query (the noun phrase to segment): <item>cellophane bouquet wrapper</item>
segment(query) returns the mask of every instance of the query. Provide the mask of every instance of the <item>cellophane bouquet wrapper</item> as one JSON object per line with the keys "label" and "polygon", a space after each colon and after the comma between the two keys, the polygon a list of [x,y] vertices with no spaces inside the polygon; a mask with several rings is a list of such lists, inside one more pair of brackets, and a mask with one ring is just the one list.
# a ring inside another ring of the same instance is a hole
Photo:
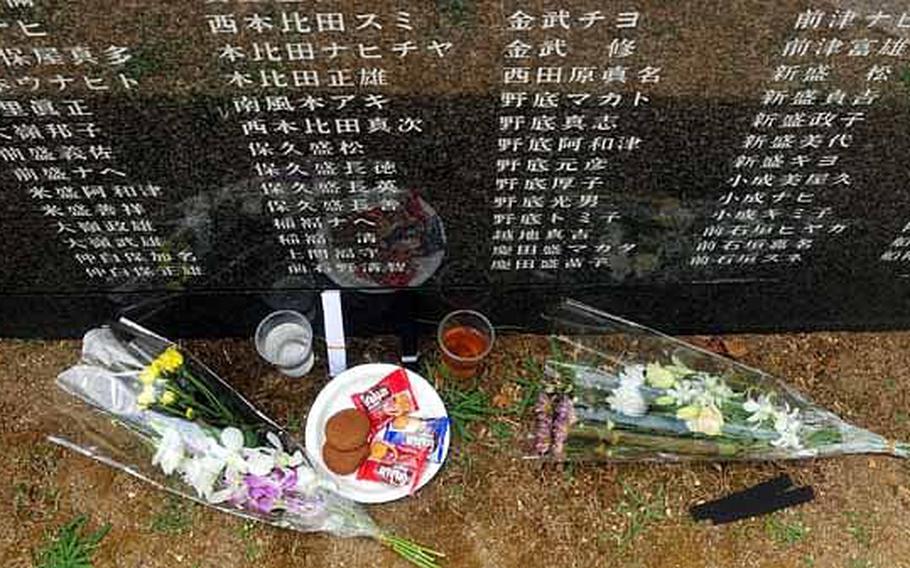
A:
{"label": "cellophane bouquet wrapper", "polygon": [[81,361],[58,376],[58,385],[68,396],[58,396],[56,432],[49,440],[143,480],[158,488],[230,514],[302,532],[326,532],[339,537],[373,537],[420,566],[434,566],[440,554],[382,531],[362,507],[336,493],[334,483],[313,467],[302,446],[206,366],[168,340],[129,321],[123,321],[89,331],[84,337]]}
{"label": "cellophane bouquet wrapper", "polygon": [[531,456],[567,461],[785,460],[862,453],[889,454],[906,459],[909,446],[848,423],[776,377],[576,301],[566,300],[546,316],[551,323],[550,354],[545,365],[545,387],[537,398]]}

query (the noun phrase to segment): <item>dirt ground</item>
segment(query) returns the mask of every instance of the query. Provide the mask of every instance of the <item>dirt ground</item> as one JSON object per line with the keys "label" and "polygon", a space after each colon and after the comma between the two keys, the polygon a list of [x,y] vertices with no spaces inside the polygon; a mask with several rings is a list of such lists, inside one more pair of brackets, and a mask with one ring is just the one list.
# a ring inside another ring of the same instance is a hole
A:
{"label": "dirt ground", "polygon": [[[893,458],[857,456],[807,462],[716,465],[541,466],[519,458],[524,441],[501,425],[480,426],[472,443],[456,442],[444,471],[414,498],[370,510],[381,524],[447,552],[447,567],[487,567],[800,567],[885,568],[910,566],[910,464]],[[372,542],[293,533],[255,524],[169,498],[126,475],[45,443],[54,410],[49,402],[55,375],[78,358],[79,342],[0,341],[0,437],[5,456],[0,463],[3,496],[0,500],[0,567],[31,567],[31,551],[42,543],[47,532],[81,513],[89,514],[92,527],[109,522],[113,527],[96,555],[97,567],[164,568],[275,568],[407,566]],[[910,333],[820,333],[767,336],[737,336],[726,343],[742,361],[782,376],[848,420],[893,438],[910,439]],[[191,342],[187,346],[270,414],[297,431],[324,379],[287,380],[259,362],[248,341]],[[716,527],[692,522],[686,513],[689,506],[753,484],[781,472],[815,488],[818,497],[812,503],[774,515]],[[541,337],[513,336],[500,340],[480,387],[492,396],[503,394],[527,357],[544,354],[547,346]],[[388,352],[381,343],[358,345],[350,355],[351,362],[382,361]]]}

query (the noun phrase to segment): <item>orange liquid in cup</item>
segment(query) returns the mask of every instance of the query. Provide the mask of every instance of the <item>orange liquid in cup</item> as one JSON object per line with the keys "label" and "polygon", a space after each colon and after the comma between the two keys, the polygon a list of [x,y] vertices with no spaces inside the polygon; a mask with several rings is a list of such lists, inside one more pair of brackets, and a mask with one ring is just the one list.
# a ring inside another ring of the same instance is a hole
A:
{"label": "orange liquid in cup", "polygon": [[477,329],[467,326],[457,326],[444,331],[442,335],[442,342],[445,348],[443,352],[443,361],[455,378],[469,378],[475,375],[481,362],[478,358],[486,352],[490,343],[490,338]]}

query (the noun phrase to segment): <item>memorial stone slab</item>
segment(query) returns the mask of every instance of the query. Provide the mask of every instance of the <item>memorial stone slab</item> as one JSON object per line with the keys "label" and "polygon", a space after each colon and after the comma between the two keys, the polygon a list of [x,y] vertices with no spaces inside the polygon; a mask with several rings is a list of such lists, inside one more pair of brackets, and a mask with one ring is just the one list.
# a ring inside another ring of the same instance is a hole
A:
{"label": "memorial stone slab", "polygon": [[393,330],[403,317],[429,322],[453,307],[479,307],[499,323],[540,330],[539,311],[563,295],[675,331],[906,328],[910,322],[910,204],[907,174],[910,157],[910,6],[893,1],[755,1],[627,2],[195,0],[186,2],[0,0],[0,335],[67,336],[118,312],[142,316],[172,335],[248,333],[256,320],[273,308],[296,308],[317,318],[321,290],[343,289],[349,328],[354,334]]}

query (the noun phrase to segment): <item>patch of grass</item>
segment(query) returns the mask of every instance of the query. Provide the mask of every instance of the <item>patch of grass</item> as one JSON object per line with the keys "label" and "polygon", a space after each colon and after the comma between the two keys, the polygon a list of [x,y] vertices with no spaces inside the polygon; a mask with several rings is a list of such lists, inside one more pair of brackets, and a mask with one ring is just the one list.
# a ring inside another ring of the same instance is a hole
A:
{"label": "patch of grass", "polygon": [[34,568],[92,568],[94,553],[100,545],[101,540],[107,535],[111,527],[108,523],[95,531],[87,534],[84,530],[89,519],[84,515],[80,515],[59,529],[56,535],[52,538],[39,550],[34,554]]}
{"label": "patch of grass", "polygon": [[286,423],[286,430],[292,437],[299,438],[302,436],[304,423],[302,414],[300,413],[292,411],[288,413]]}
{"label": "patch of grass", "polygon": [[43,517],[47,512],[55,513],[59,510],[60,490],[55,488],[47,488],[27,482],[18,482],[13,485],[13,511],[16,518],[38,519]]}
{"label": "patch of grass", "polygon": [[474,458],[472,454],[461,449],[460,449],[455,453],[453,462],[462,470],[462,479],[467,480],[473,476],[474,470]]}
{"label": "patch of grass", "polygon": [[490,422],[490,432],[499,444],[505,444],[512,440],[514,436],[514,430],[512,425],[507,422],[499,421]]}
{"label": "patch of grass", "polygon": [[868,526],[864,524],[860,516],[857,512],[848,512],[846,514],[848,522],[847,531],[854,539],[860,545],[867,548],[870,546],[872,538],[871,532]]}
{"label": "patch of grass", "polygon": [[616,512],[622,514],[626,519],[624,530],[614,537],[619,548],[624,549],[631,543],[651,525],[666,518],[666,498],[664,486],[659,486],[653,495],[646,495],[625,482],[621,482],[622,494],[620,501],[614,508]]}
{"label": "patch of grass", "polygon": [[543,383],[544,373],[543,365],[532,357],[528,357],[523,361],[523,365],[527,378],[513,378],[512,381],[522,387],[522,397],[512,406],[512,412],[520,417],[525,416],[534,406],[540,393],[544,387]]}
{"label": "patch of grass", "polygon": [[150,527],[152,531],[160,534],[171,535],[178,535],[187,531],[192,525],[193,520],[192,515],[191,505],[183,500],[172,495],[168,495],[167,499],[162,509],[153,516]]}
{"label": "patch of grass", "polygon": [[563,464],[563,477],[565,482],[570,484],[575,481],[576,467],[576,462],[569,461]]}
{"label": "patch of grass", "polygon": [[808,568],[814,568],[816,565],[814,557],[810,554],[807,554],[802,557],[802,565]]}
{"label": "patch of grass", "polygon": [[790,521],[784,519],[782,515],[776,514],[767,518],[764,525],[765,532],[778,546],[788,546],[793,545],[803,540],[809,532],[809,528],[804,524],[801,518]]}
{"label": "patch of grass", "polygon": [[259,524],[253,521],[244,521],[240,526],[237,533],[243,543],[244,557],[247,562],[253,562],[260,558],[262,551],[261,547],[256,541],[255,535],[259,528]]}
{"label": "patch of grass", "polygon": [[464,388],[450,384],[443,388],[441,394],[446,406],[453,430],[460,438],[466,441],[471,441],[475,438],[471,430],[474,424],[499,414],[492,406],[489,396],[477,388]]}
{"label": "patch of grass", "polygon": [[848,568],[874,568],[874,564],[870,560],[863,558],[855,558],[851,559],[847,565]]}

